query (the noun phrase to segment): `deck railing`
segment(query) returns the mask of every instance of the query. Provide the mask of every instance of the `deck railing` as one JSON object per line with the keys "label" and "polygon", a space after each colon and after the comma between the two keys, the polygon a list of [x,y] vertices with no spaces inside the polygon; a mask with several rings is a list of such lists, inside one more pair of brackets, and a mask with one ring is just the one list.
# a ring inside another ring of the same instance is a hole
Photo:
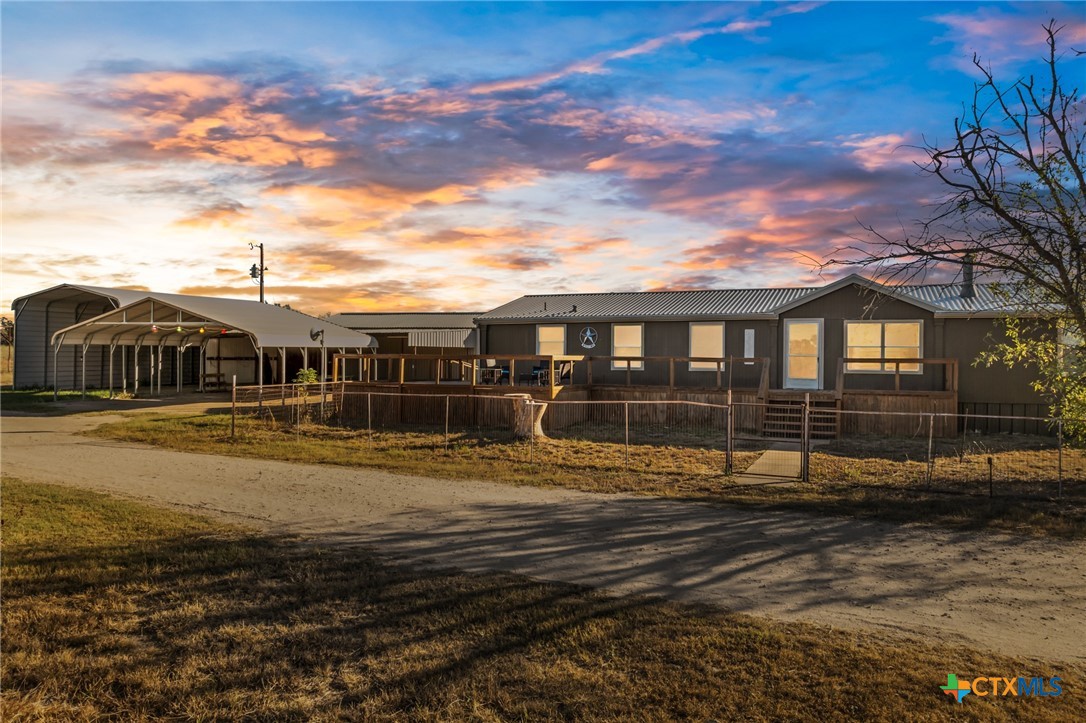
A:
{"label": "deck railing", "polygon": [[[453,382],[471,386],[507,384],[511,387],[549,387],[552,399],[562,387],[570,385],[591,387],[601,382],[592,369],[598,364],[607,364],[607,371],[623,373],[624,386],[636,386],[635,373],[651,364],[667,364],[667,382],[651,386],[666,386],[670,391],[680,386],[691,387],[696,386],[727,390],[738,388],[758,390],[758,397],[764,398],[770,386],[770,359],[765,357],[623,356],[478,354],[474,355],[358,354],[333,354],[332,381],[343,379],[348,364],[358,363],[358,381],[365,383],[378,383],[378,364],[383,361],[387,364],[387,381],[391,383],[430,382],[438,385]],[[710,384],[695,385],[678,383],[676,365],[713,365],[708,369],[698,370],[709,375]],[[427,379],[409,379],[407,371],[408,362],[433,364]],[[753,376],[747,373],[737,380],[736,367],[758,365],[756,384],[743,384]],[[579,369],[583,370],[584,385],[573,383]]]}
{"label": "deck railing", "polygon": [[[943,369],[943,390],[916,390],[928,393],[939,391],[956,394],[958,390],[958,377],[959,363],[957,358],[889,358],[885,357],[871,358],[843,357],[838,359],[836,374],[835,393],[838,400],[846,390],[846,378],[863,378],[869,376],[882,378],[886,375],[892,373],[894,382],[893,392],[902,392],[902,375],[911,376],[922,376],[924,365],[941,365]],[[882,368],[874,371],[860,369],[849,370],[848,365],[878,365]],[[918,368],[914,371],[910,370],[902,371],[902,366]],[[865,389],[856,391],[890,391],[879,389]],[[884,371],[885,367],[893,365],[893,372]]]}

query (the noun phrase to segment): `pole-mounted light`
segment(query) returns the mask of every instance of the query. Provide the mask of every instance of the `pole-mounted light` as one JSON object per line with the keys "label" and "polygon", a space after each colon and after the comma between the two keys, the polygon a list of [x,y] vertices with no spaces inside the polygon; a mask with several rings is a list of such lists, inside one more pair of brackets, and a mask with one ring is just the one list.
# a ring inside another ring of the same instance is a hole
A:
{"label": "pole-mounted light", "polygon": [[253,264],[249,271],[250,276],[253,281],[259,284],[260,290],[260,302],[264,304],[265,300],[264,287],[265,273],[268,269],[264,264],[264,243],[255,244],[250,242],[249,245],[250,250],[259,249],[259,264]]}

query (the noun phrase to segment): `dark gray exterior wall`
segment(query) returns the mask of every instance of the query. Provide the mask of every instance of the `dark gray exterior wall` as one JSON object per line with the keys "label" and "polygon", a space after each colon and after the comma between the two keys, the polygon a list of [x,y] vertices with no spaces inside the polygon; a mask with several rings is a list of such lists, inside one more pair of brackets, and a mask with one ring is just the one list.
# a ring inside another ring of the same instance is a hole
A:
{"label": "dark gray exterior wall", "polygon": [[[936,318],[932,312],[912,304],[885,296],[877,297],[862,287],[851,285],[780,314],[779,320],[725,320],[725,355],[743,356],[744,329],[755,329],[755,356],[771,358],[770,386],[780,390],[784,381],[784,326],[787,319],[823,319],[822,389],[834,389],[838,360],[845,355],[844,325],[847,320],[920,320],[922,324],[922,356],[933,358],[956,358],[959,363],[959,401],[967,404],[1040,404],[1041,398],[1028,387],[1032,377],[1029,369],[984,368],[971,365],[981,351],[987,347],[989,334],[998,331],[997,321],[989,318]],[[489,324],[482,327],[482,350],[489,354],[536,354],[536,323]],[[689,321],[648,321],[644,323],[644,356],[689,356]],[[566,354],[609,356],[612,348],[611,321],[586,321],[566,324]],[[902,390],[935,391],[944,389],[945,366],[929,363],[920,374],[901,374]],[[846,389],[891,390],[895,387],[893,373],[846,373]],[[690,372],[685,364],[675,364],[675,384],[687,387],[715,387],[715,372]],[[668,383],[667,363],[648,364],[644,371],[631,371],[633,384],[664,385]],[[612,371],[605,361],[593,365],[593,383],[625,383],[625,371]],[[757,386],[757,370],[735,367],[734,387]],[[599,335],[595,350],[581,349],[577,335],[586,326],[592,326]],[[574,382],[584,383],[583,372]]]}
{"label": "dark gray exterior wall", "polygon": [[[773,388],[782,388],[784,383],[784,349],[785,319],[823,319],[822,389],[835,388],[838,361],[846,355],[844,331],[845,321],[870,320],[920,320],[922,324],[922,356],[936,358],[943,357],[941,334],[936,333],[942,322],[935,319],[933,313],[915,305],[873,293],[858,286],[850,286],[811,301],[781,314],[777,334],[777,341],[781,354],[773,374]],[[944,371],[943,365],[926,365],[922,374],[902,374],[900,387],[904,390],[926,391],[941,390]],[[846,389],[894,389],[894,377],[892,373],[846,373]]]}
{"label": "dark gray exterior wall", "polygon": [[[536,353],[536,329],[539,323],[492,324],[482,328],[483,354],[531,355]],[[690,329],[688,321],[648,321],[643,324],[644,356],[689,357]],[[612,356],[612,323],[638,323],[638,322],[586,321],[566,324],[566,355]],[[744,329],[755,329],[755,357],[771,357],[774,351],[773,323],[768,321],[722,320],[725,326],[725,356],[743,356]],[[675,363],[675,383],[687,387],[716,387],[716,371],[689,371],[687,363]],[[644,370],[631,370],[631,382],[635,384],[666,385],[669,380],[669,365],[665,362],[647,362]],[[625,369],[612,370],[609,362],[594,362],[592,371],[594,384],[625,383]],[[737,387],[757,387],[761,369],[755,365],[738,365],[733,372],[733,385]],[[589,325],[596,330],[598,337],[595,349],[582,349],[579,339],[580,331]],[[577,383],[585,381],[579,371]],[[709,318],[697,321],[714,321]],[[556,325],[562,322],[545,322]]]}
{"label": "dark gray exterior wall", "polygon": [[[944,327],[946,355],[960,359],[959,399],[962,403],[1001,404],[1021,404],[1036,405],[1042,402],[1041,396],[1030,388],[1030,382],[1035,379],[1035,369],[1020,366],[1010,370],[1001,364],[990,367],[972,365],[981,352],[1003,337],[1000,320],[979,318],[975,319],[946,319]],[[1042,410],[1030,409],[1027,414],[1037,413]],[[1000,412],[994,410],[990,413],[1010,413],[1005,410]]]}

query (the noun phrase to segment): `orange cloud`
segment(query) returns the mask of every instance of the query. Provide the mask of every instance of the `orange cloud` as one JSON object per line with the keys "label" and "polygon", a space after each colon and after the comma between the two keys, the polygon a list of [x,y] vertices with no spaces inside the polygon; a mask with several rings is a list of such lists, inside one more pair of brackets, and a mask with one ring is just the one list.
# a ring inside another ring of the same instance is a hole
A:
{"label": "orange cloud", "polygon": [[332,141],[323,131],[299,128],[281,114],[257,112],[241,101],[233,101],[211,115],[197,117],[178,127],[172,137],[160,139],[152,144],[155,150],[180,150],[206,160],[262,166],[279,166],[299,162],[310,169],[333,165],[338,157],[329,148],[309,146],[314,143]]}
{"label": "orange cloud", "polygon": [[451,184],[428,190],[413,191],[372,183],[345,188],[335,188],[312,185],[300,185],[270,188],[264,192],[266,196],[284,199],[289,207],[277,209],[284,223],[319,229],[330,235],[342,237],[355,237],[360,233],[377,228],[415,208],[428,205],[444,206],[478,199],[478,191],[475,187],[458,184]]}
{"label": "orange cloud", "polygon": [[235,202],[224,202],[202,208],[189,215],[174,222],[174,226],[197,228],[206,228],[214,225],[231,226],[238,220],[248,215],[248,209],[242,204]]}
{"label": "orange cloud", "polygon": [[554,259],[547,257],[519,251],[510,251],[505,253],[482,256],[477,256],[473,259],[473,263],[483,267],[502,270],[525,271],[551,267],[554,263]]}

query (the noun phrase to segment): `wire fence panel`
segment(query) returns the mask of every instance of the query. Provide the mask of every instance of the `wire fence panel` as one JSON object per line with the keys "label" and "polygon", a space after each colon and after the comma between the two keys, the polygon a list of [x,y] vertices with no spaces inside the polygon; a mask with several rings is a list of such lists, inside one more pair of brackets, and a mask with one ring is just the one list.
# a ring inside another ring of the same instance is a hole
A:
{"label": "wire fence panel", "polygon": [[[677,400],[534,400],[529,395],[401,393],[396,387],[338,383],[236,387],[233,391],[232,412],[283,427],[325,425],[358,432],[368,444],[414,445],[479,459],[502,459],[588,471],[609,470],[673,478],[701,478],[722,484],[798,480],[817,485],[856,485],[986,496],[1044,497],[1086,496],[1086,450],[1065,440],[1060,421],[1042,417],[959,414],[841,410],[835,402],[812,403],[803,398],[771,403],[746,401],[723,404]],[[531,435],[518,426],[518,411],[528,419],[537,414],[542,435]]]}

